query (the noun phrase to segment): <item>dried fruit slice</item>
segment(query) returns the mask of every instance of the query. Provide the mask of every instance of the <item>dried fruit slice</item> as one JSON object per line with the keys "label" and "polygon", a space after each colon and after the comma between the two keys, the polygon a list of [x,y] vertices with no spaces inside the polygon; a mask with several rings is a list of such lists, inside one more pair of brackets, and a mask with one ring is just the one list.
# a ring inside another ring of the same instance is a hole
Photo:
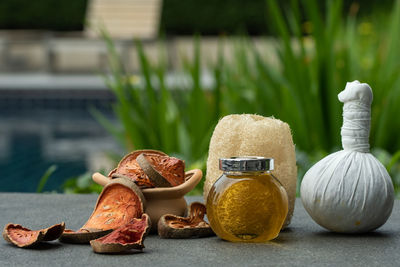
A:
{"label": "dried fruit slice", "polygon": [[59,238],[63,232],[65,228],[65,224],[64,222],[54,225],[50,227],[44,229],[38,230],[31,230],[22,226],[18,224],[14,224],[10,223],[6,225],[3,231],[3,236],[5,240],[19,247],[24,248],[31,247],[37,244],[42,241],[51,241]]}
{"label": "dried fruit slice", "polygon": [[145,199],[140,189],[130,180],[122,178],[114,179],[114,180],[105,186],[98,199],[94,211],[89,219],[82,228],[85,229],[100,229],[102,230],[115,229],[120,226],[125,224],[134,218],[139,218],[144,212]]}
{"label": "dried fruit slice", "polygon": [[204,220],[204,216],[206,213],[206,209],[205,205],[199,202],[193,202],[190,206],[188,211],[189,217],[183,217],[167,214],[161,217],[158,223],[158,234],[163,238],[183,238],[202,237],[206,237],[214,235],[214,233],[211,228],[209,224]]}
{"label": "dried fruit slice", "polygon": [[154,185],[156,187],[170,187],[172,186],[170,182],[152,166],[149,160],[147,159],[148,155],[146,154],[140,154],[137,158],[137,162],[144,172],[148,176],[150,180]]}
{"label": "dried fruit slice", "polygon": [[143,153],[137,157],[137,161],[139,165],[148,176],[153,183],[158,187],[165,187],[176,186],[181,184],[185,182],[185,171],[184,173],[185,166],[185,162],[177,158],[166,156],[155,155],[151,154]]}
{"label": "dried fruit slice", "polygon": [[65,231],[60,239],[60,241],[72,243],[85,243],[102,236],[108,233],[107,230],[113,230],[129,222],[135,218],[140,218],[144,211],[145,205],[145,199],[140,189],[136,186],[134,182],[130,180],[122,178],[117,178],[106,185],[103,189],[98,199],[94,210],[87,222],[83,225],[81,229],[75,232],[71,231],[72,230]]}
{"label": "dried fruit slice", "polygon": [[119,163],[116,169],[112,170],[107,176],[114,178],[126,177],[134,180],[137,185],[141,188],[150,188],[155,186],[150,180],[148,176],[147,176],[139,165],[136,160],[139,155],[143,153],[154,155],[167,156],[166,154],[160,151],[154,150],[136,150],[123,157]]}
{"label": "dried fruit slice", "polygon": [[80,243],[85,244],[83,243],[88,243],[92,240],[99,238],[113,231],[112,229],[107,230],[91,229],[81,229],[77,231],[69,230],[71,229],[65,229],[60,238],[60,241],[66,243],[76,243],[76,244]]}
{"label": "dried fruit slice", "polygon": [[127,224],[120,227],[109,234],[105,236],[95,240],[89,241],[95,253],[117,253],[126,251],[132,249],[142,250],[144,247],[143,242],[150,229],[150,220],[148,214],[143,214],[140,219],[134,219]]}

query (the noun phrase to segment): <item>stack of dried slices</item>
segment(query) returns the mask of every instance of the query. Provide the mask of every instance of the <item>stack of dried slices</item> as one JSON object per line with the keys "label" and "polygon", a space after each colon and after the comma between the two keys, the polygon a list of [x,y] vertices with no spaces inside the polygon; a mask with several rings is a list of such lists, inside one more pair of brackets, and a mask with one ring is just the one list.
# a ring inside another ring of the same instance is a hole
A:
{"label": "stack of dried slices", "polygon": [[111,178],[127,178],[133,180],[139,188],[170,187],[179,185],[185,182],[185,162],[177,158],[171,157],[161,151],[153,150],[137,150],[127,155],[121,160],[116,168],[110,172],[108,176]]}

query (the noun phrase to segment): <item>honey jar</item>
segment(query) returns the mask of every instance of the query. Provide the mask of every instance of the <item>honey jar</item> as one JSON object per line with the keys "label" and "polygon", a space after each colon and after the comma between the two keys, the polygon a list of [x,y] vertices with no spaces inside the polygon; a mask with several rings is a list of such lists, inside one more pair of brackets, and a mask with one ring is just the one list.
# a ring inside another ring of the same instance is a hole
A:
{"label": "honey jar", "polygon": [[256,157],[234,157],[230,158],[224,158],[219,160],[219,167],[223,172],[222,176],[213,184],[207,199],[207,215],[211,226],[214,232],[221,238],[228,241],[237,242],[265,242],[273,239],[277,237],[283,225],[288,212],[288,199],[286,191],[280,182],[272,173],[274,162],[272,158]]}

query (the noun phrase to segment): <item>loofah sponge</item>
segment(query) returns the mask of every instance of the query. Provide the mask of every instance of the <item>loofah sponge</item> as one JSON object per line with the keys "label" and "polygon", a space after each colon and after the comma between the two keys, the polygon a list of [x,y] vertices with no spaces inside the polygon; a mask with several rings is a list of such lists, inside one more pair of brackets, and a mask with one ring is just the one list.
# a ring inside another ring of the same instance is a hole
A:
{"label": "loofah sponge", "polygon": [[284,226],[289,225],[293,213],[296,194],[297,171],[295,153],[295,147],[293,142],[290,128],[288,124],[277,119],[265,117],[257,115],[245,114],[241,115],[228,115],[221,119],[214,130],[210,143],[207,167],[206,180],[204,186],[204,199],[206,200],[210,189],[213,184],[221,175],[218,162],[219,158],[223,158],[235,156],[261,156],[274,158],[275,168],[273,173],[283,185],[287,192],[289,201],[289,211]]}

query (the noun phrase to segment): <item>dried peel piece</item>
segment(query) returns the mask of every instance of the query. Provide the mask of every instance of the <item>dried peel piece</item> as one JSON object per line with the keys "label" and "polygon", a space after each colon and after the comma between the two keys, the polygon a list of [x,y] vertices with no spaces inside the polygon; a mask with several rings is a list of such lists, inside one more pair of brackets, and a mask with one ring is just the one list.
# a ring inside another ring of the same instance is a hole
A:
{"label": "dried peel piece", "polygon": [[204,219],[206,213],[206,209],[205,205],[199,202],[193,202],[190,206],[188,211],[189,217],[183,217],[167,214],[161,217],[158,223],[158,233],[160,237],[165,238],[183,238],[202,237],[206,237],[215,235],[210,226]]}
{"label": "dried peel piece", "polygon": [[114,170],[110,172],[109,177],[113,178],[111,179],[118,178],[124,178],[129,179],[133,181],[141,188],[151,188],[155,187],[155,186],[144,172],[137,162],[136,161],[136,160],[130,164],[129,168],[123,169],[119,172],[118,169],[114,169]]}
{"label": "dried peel piece", "polygon": [[129,222],[131,219],[140,217],[144,211],[145,199],[141,191],[132,181],[122,178],[118,178],[106,185],[100,195],[96,204],[94,211],[89,219],[82,228],[85,229],[99,229],[103,230],[114,229]]}
{"label": "dried peel piece", "polygon": [[63,221],[62,223],[54,225],[44,229],[38,230],[31,230],[22,226],[18,224],[14,224],[10,223],[6,225],[3,231],[3,236],[6,241],[15,245],[22,248],[25,248],[34,246],[40,242],[45,241],[50,241],[55,240],[59,238],[63,232],[65,228],[65,224]]}
{"label": "dried peel piece", "polygon": [[95,253],[118,253],[126,251],[132,249],[142,250],[144,246],[143,242],[151,227],[150,217],[144,213],[140,219],[134,219],[127,224],[120,227],[109,234],[98,239],[90,241],[91,245]]}
{"label": "dried peel piece", "polygon": [[69,230],[71,229],[65,229],[60,238],[60,241],[66,243],[73,243],[80,244],[89,243],[90,241],[101,237],[112,232],[112,229],[107,230],[91,229],[81,229],[77,231]]}
{"label": "dried peel piece", "polygon": [[137,150],[128,154],[122,158],[117,167],[108,174],[108,177],[115,178],[126,177],[134,181],[141,188],[150,188],[155,186],[150,180],[148,176],[144,172],[136,160],[139,155],[143,153],[154,155],[166,156],[168,155],[160,151],[154,150]]}
{"label": "dried peel piece", "polygon": [[98,238],[107,234],[111,231],[131,221],[132,219],[141,217],[144,211],[145,205],[145,199],[140,189],[136,186],[134,182],[130,180],[122,178],[118,178],[113,180],[104,187],[98,199],[93,212],[86,223],[76,232],[69,230],[64,232],[60,240],[61,242],[78,243],[87,243],[91,240]]}
{"label": "dried peel piece", "polygon": [[144,172],[149,178],[152,183],[153,183],[155,187],[170,187],[172,186],[170,182],[161,174],[155,169],[147,158],[148,154],[140,154],[137,158],[137,162]]}
{"label": "dried peel piece", "polygon": [[137,161],[139,165],[147,175],[154,184],[158,187],[165,187],[176,186],[181,184],[185,182],[185,165],[184,161],[174,157],[156,155],[144,153],[137,157]]}

